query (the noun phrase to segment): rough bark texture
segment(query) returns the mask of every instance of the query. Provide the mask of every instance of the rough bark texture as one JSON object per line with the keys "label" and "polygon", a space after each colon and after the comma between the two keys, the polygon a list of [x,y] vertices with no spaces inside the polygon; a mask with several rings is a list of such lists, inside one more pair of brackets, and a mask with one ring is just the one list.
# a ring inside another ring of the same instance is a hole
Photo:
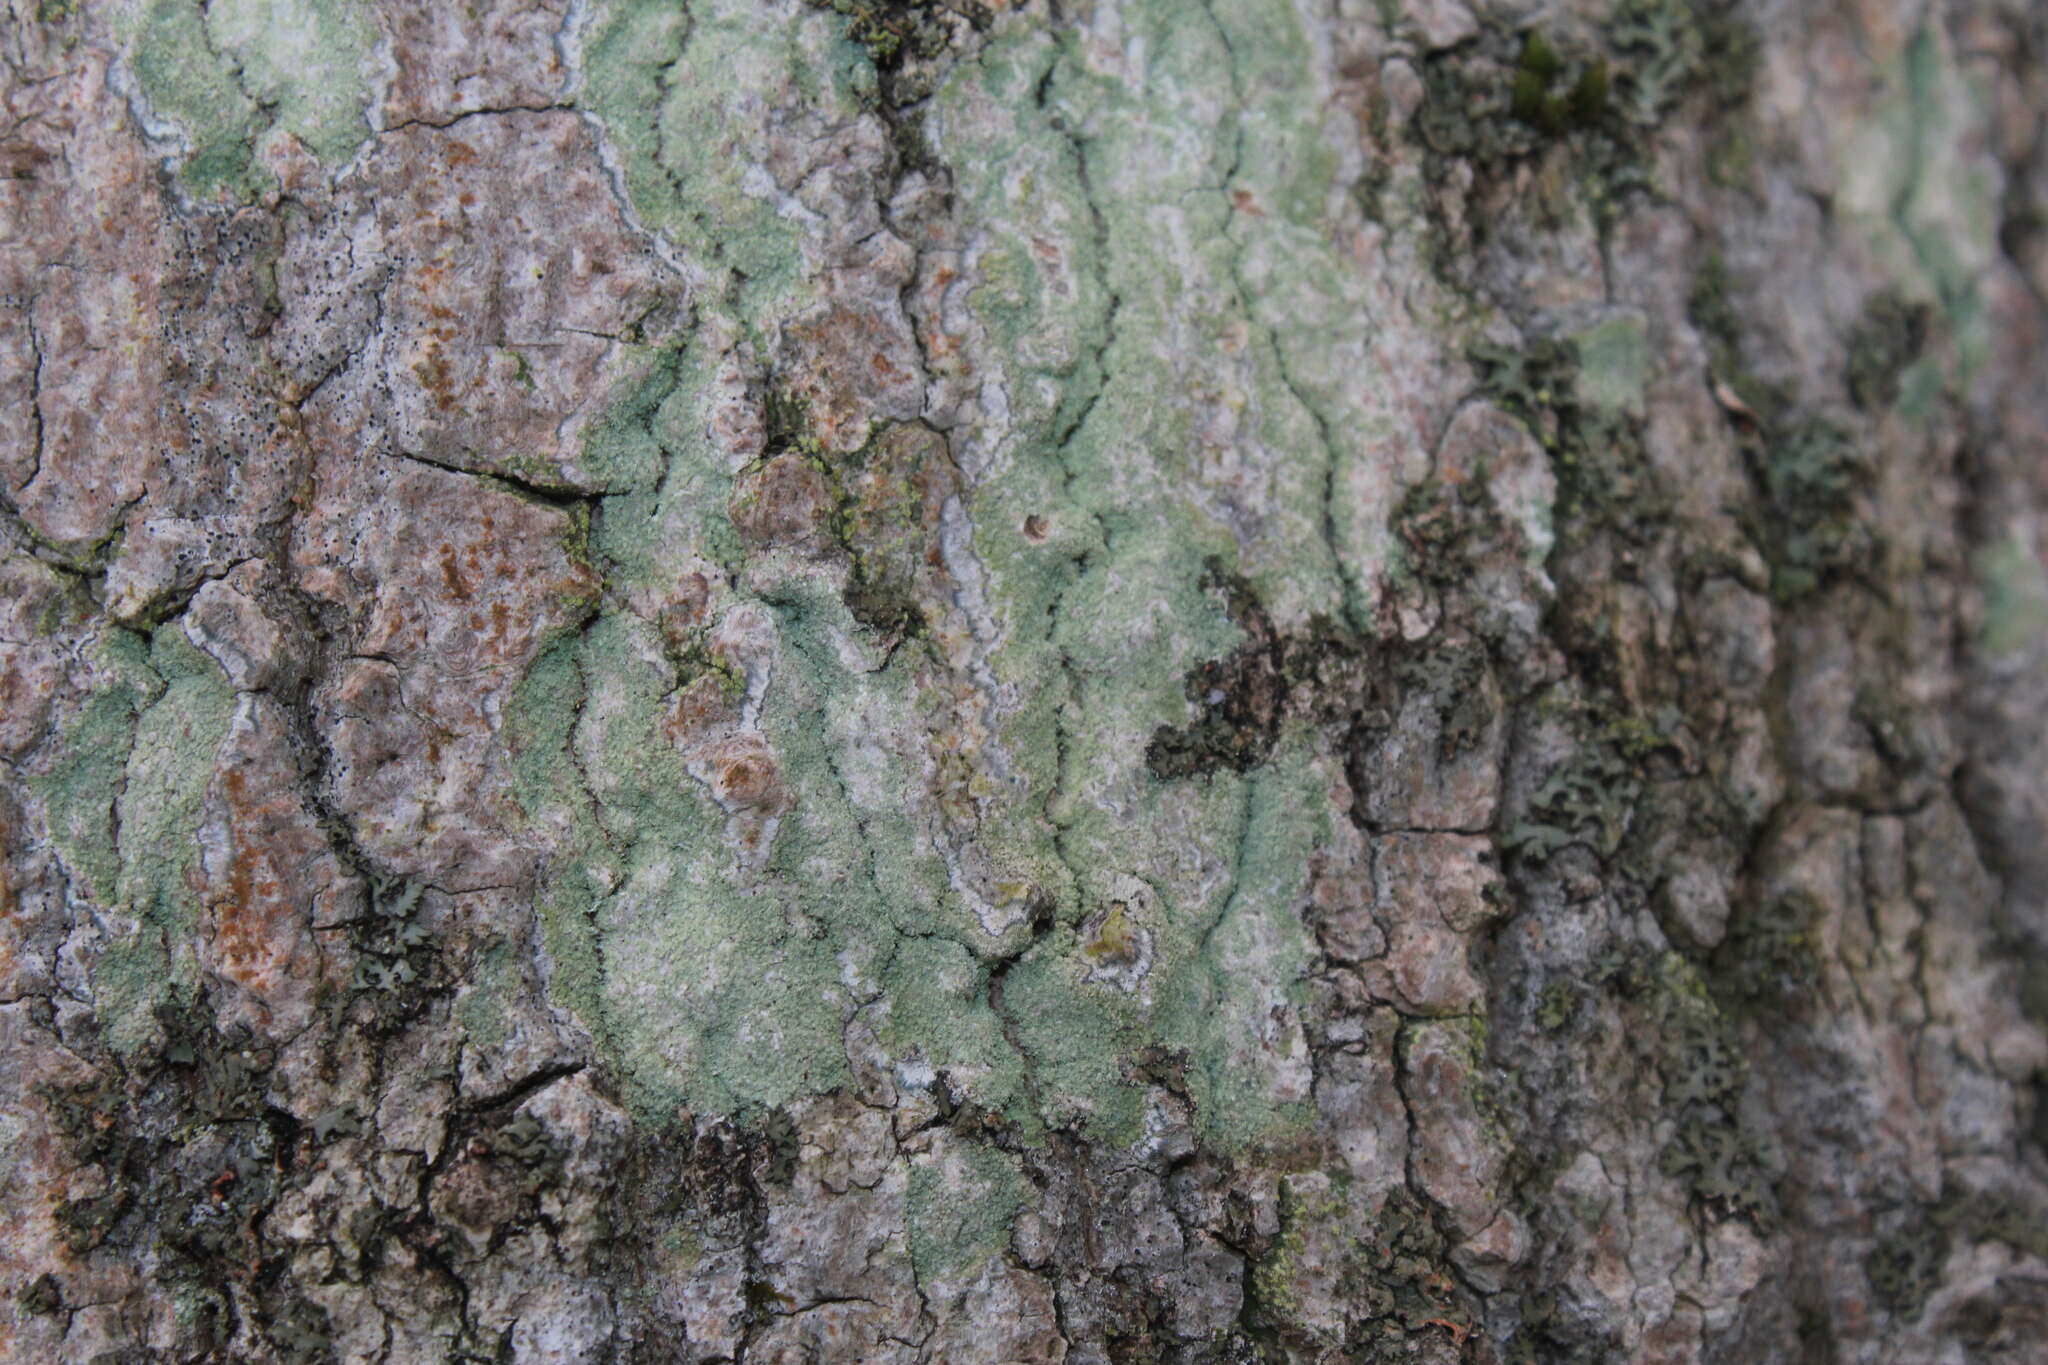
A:
{"label": "rough bark texture", "polygon": [[2023,1361],[2048,1341],[2048,71],[2048,12],[2029,0],[1572,0],[1543,7],[1412,0],[6,0],[0,166],[0,1355],[18,1361]]}

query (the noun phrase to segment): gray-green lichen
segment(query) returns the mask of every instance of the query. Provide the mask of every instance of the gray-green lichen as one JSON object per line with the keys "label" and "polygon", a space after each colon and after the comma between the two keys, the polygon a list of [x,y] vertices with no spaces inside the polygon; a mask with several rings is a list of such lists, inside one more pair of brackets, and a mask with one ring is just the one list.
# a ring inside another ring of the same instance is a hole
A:
{"label": "gray-green lichen", "polygon": [[171,126],[180,145],[179,174],[194,194],[242,197],[270,179],[259,159],[267,139],[293,138],[328,162],[344,161],[371,132],[365,111],[373,33],[366,7],[357,0],[131,0],[123,20],[136,82],[151,116]]}
{"label": "gray-green lichen", "polygon": [[[1289,91],[1307,57],[1290,14],[1150,15],[1157,78],[1134,87],[1076,40],[1023,21],[1000,27],[932,93],[921,131],[975,240],[966,324],[1005,354],[1005,421],[947,422],[952,456],[972,480],[924,526],[907,467],[881,457],[899,429],[870,417],[843,424],[828,348],[791,402],[774,396],[784,366],[846,336],[891,345],[893,300],[804,309],[817,244],[746,169],[779,145],[748,100],[770,88],[827,136],[849,136],[868,89],[874,33],[835,14],[717,5],[607,7],[588,33],[586,103],[606,127],[639,219],[707,268],[697,307],[726,354],[684,350],[636,431],[659,446],[660,475],[620,481],[595,520],[591,542],[609,580],[628,596],[662,594],[679,557],[703,563],[713,587],[698,634],[739,680],[698,760],[672,758],[677,712],[710,697],[633,614],[607,609],[535,667],[510,725],[533,818],[580,831],[543,896],[558,997],[586,1014],[647,1095],[715,1111],[782,1103],[844,1082],[844,1021],[867,1016],[902,1074],[929,1075],[1031,1131],[1046,1122],[1132,1135],[1139,1117],[1125,1071],[1147,1046],[1183,1054],[1205,1130],[1243,1143],[1306,1100],[1307,1047],[1289,1016],[1310,946],[1292,907],[1305,893],[1320,778],[1310,747],[1264,733],[1254,769],[1172,783],[1146,767],[1153,733],[1187,718],[1180,678],[1234,647],[1238,628],[1204,590],[1207,560],[1225,553],[1289,619],[1356,612],[1380,535],[1363,446],[1387,419],[1354,367],[1369,340],[1362,309],[1328,297],[1343,272],[1319,229],[1336,204],[1337,153]],[[740,467],[704,435],[736,365],[766,368],[770,431],[817,466],[830,513],[808,550],[762,543],[806,494],[798,464]],[[1245,545],[1230,528],[1243,514],[1206,473],[1226,452],[1153,395],[1189,385],[1218,390],[1255,447],[1311,454],[1256,463],[1262,533]],[[774,791],[742,810],[720,789],[736,745],[772,767]],[[1085,929],[1114,907],[1129,931],[1116,962],[1090,955]],[[894,543],[943,564],[934,590]],[[955,685],[984,694],[961,710],[933,703]],[[1226,342],[1171,351],[1159,343],[1190,331]],[[676,84],[665,73],[684,55],[705,78]],[[1157,254],[1162,223],[1183,246]]]}
{"label": "gray-green lichen", "polygon": [[236,697],[215,663],[191,645],[176,625],[158,628],[146,649],[138,636],[116,632],[103,647],[113,677],[86,703],[67,735],[65,757],[39,784],[50,804],[58,842],[88,880],[85,888],[119,910],[90,975],[102,1024],[117,1047],[133,1047],[152,1033],[154,1011],[178,982],[192,982],[192,936],[198,910],[190,882],[202,804],[214,771],[213,759],[236,712]]}

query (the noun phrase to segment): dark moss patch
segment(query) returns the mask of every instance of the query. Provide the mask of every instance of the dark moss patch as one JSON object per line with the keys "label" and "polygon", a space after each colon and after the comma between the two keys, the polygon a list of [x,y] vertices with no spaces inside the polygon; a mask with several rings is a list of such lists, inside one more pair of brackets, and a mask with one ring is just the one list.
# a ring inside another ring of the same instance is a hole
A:
{"label": "dark moss patch", "polygon": [[1405,1188],[1390,1190],[1366,1237],[1345,1238],[1327,1249],[1341,1256],[1339,1290],[1349,1309],[1342,1341],[1333,1340],[1326,1329],[1298,1321],[1296,1281],[1312,1224],[1342,1219],[1347,1195],[1342,1184],[1324,1198],[1304,1197],[1290,1180],[1280,1186],[1280,1231],[1253,1259],[1243,1317],[1251,1339],[1266,1348],[1251,1359],[1295,1359],[1302,1355],[1361,1362],[1388,1362],[1438,1358],[1446,1345],[1458,1350],[1473,1330],[1478,1314],[1448,1260],[1448,1241],[1436,1226],[1425,1204]]}
{"label": "dark moss patch", "polygon": [[[1576,200],[1604,234],[1627,203],[1650,190],[1654,138],[1668,120],[1681,116],[1706,131],[1709,156],[1720,162],[1747,143],[1731,115],[1747,101],[1760,43],[1727,0],[1623,0],[1595,35],[1532,28],[1518,34],[1491,28],[1478,38],[1425,56],[1419,64],[1425,95],[1407,130],[1424,151],[1436,268],[1454,283],[1493,224],[1514,216],[1525,198],[1538,227],[1560,226]],[[1469,191],[1450,173],[1450,161],[1464,161],[1471,170]],[[1519,166],[1544,160],[1544,174],[1518,178]]]}
{"label": "dark moss patch", "polygon": [[1675,952],[1656,953],[1634,944],[1612,946],[1598,956],[1581,985],[1588,991],[1603,991],[1619,1001],[1633,1047],[1662,1079],[1662,1110],[1673,1129],[1658,1158],[1661,1172],[1682,1182],[1698,1205],[1716,1218],[1742,1217],[1762,1232],[1770,1232],[1780,1215],[1776,1188],[1778,1168],[1763,1137],[1742,1117],[1742,1105],[1750,1071],[1737,1020],[1723,1005],[1697,967]]}
{"label": "dark moss patch", "polygon": [[1205,567],[1203,587],[1222,596],[1226,612],[1244,634],[1244,641],[1226,657],[1200,663],[1184,678],[1183,689],[1196,714],[1186,726],[1159,726],[1147,747],[1146,764],[1155,777],[1168,780],[1227,770],[1244,773],[1269,758],[1290,711],[1328,718],[1352,711],[1362,698],[1358,689],[1367,661],[1366,642],[1326,619],[1317,617],[1302,633],[1291,635],[1278,631],[1249,580],[1225,570],[1221,562],[1212,558]]}
{"label": "dark moss patch", "polygon": [[1894,688],[1868,684],[1858,689],[1850,714],[1867,732],[1877,753],[1896,777],[1903,779],[1919,777],[1930,771],[1935,759],[1933,748],[1923,730],[1918,709]]}
{"label": "dark moss patch", "polygon": [[1741,283],[1733,274],[1719,250],[1708,252],[1696,271],[1688,295],[1688,317],[1708,343],[1711,376],[1748,414],[1735,414],[1743,429],[1768,429],[1780,423],[1791,406],[1790,394],[1752,374],[1742,361]]}
{"label": "dark moss patch", "polygon": [[834,477],[835,506],[831,516],[831,531],[850,558],[850,575],[843,599],[855,619],[886,637],[898,640],[923,633],[928,625],[923,603],[942,601],[946,593],[941,524],[945,503],[961,488],[958,471],[942,437],[920,423],[888,427],[859,454],[853,467],[828,472]]}
{"label": "dark moss patch", "polygon": [[862,48],[876,71],[882,96],[889,107],[898,109],[928,97],[934,85],[937,64],[952,48],[963,29],[975,33],[986,29],[994,18],[990,6],[980,0],[806,0],[811,5],[846,17],[848,38]]}
{"label": "dark moss patch", "polygon": [[[1422,151],[1433,267],[1440,276],[1463,287],[1476,255],[1497,223],[1526,207],[1545,228],[1562,224],[1576,196],[1604,223],[1628,187],[1641,182],[1639,138],[1615,113],[1612,72],[1601,52],[1565,46],[1538,31],[1518,37],[1492,31],[1478,40],[1425,56],[1418,65],[1425,95],[1405,130]],[[1521,177],[1520,168],[1543,160],[1562,173]]]}
{"label": "dark moss patch", "polygon": [[1404,1188],[1390,1193],[1377,1218],[1374,1239],[1360,1245],[1346,1286],[1361,1318],[1349,1331],[1345,1345],[1349,1359],[1378,1362],[1415,1359],[1422,1344],[1461,1346],[1474,1321],[1472,1306],[1463,1300],[1447,1259],[1447,1243],[1421,1203]]}
{"label": "dark moss patch", "polygon": [[1751,529],[1772,568],[1772,594],[1782,602],[1811,594],[1830,580],[1868,567],[1877,543],[1861,512],[1861,496],[1871,480],[1866,458],[1846,429],[1823,417],[1811,417],[1781,426],[1750,446],[1751,464],[1764,493],[1762,506],[1751,518]]}
{"label": "dark moss patch", "polygon": [[1855,406],[1868,410],[1886,409],[1898,398],[1900,374],[1918,359],[1924,348],[1933,310],[1926,304],[1909,302],[1895,290],[1884,290],[1867,301],[1860,319],[1850,333],[1844,380]]}
{"label": "dark moss patch", "polygon": [[[1716,389],[1762,497],[1744,516],[1748,531],[1771,566],[1773,596],[1783,603],[1809,595],[1831,580],[1864,572],[1872,563],[1879,544],[1861,508],[1873,475],[1868,459],[1846,427],[1824,415],[1800,411],[1794,395],[1753,375],[1742,363],[1739,287],[1718,253],[1710,253],[1696,274],[1689,298],[1689,315],[1708,343]],[[1899,373],[1924,346],[1926,319],[1894,296],[1878,296],[1852,339],[1847,384],[1860,406],[1881,406],[1896,397]]]}
{"label": "dark moss patch", "polygon": [[895,643],[924,633],[928,626],[925,605],[947,599],[941,523],[946,503],[961,490],[961,480],[944,437],[921,421],[882,426],[858,451],[827,454],[811,432],[806,404],[783,388],[771,385],[763,395],[767,453],[742,472],[733,489],[727,512],[744,546],[756,551],[791,549],[810,555],[842,553],[849,571],[842,597],[854,619]]}
{"label": "dark moss patch", "polygon": [[1403,550],[1407,570],[1434,587],[1447,588],[1468,580],[1475,557],[1509,535],[1492,497],[1484,469],[1471,478],[1454,483],[1433,476],[1409,487],[1392,523]]}
{"label": "dark moss patch", "polygon": [[1541,31],[1533,30],[1526,35],[1511,87],[1510,112],[1514,118],[1554,137],[1576,129],[1596,127],[1609,110],[1610,79],[1605,61],[1595,58],[1579,63],[1568,63]]}
{"label": "dark moss patch", "polygon": [[1938,1221],[1923,1210],[1916,1210],[1870,1250],[1864,1263],[1874,1299],[1893,1315],[1911,1321],[1919,1316],[1927,1300],[1940,1283],[1941,1271],[1948,1249],[1948,1235]]}
{"label": "dark moss patch", "polygon": [[1639,420],[1598,409],[1583,400],[1579,392],[1580,359],[1577,347],[1568,338],[1539,338],[1520,350],[1487,344],[1475,346],[1467,353],[1479,378],[1481,392],[1524,423],[1551,458],[1558,482],[1557,516],[1560,532],[1569,537],[1601,526],[1639,540],[1650,526],[1668,517],[1668,500],[1655,486],[1649,473]]}
{"label": "dark moss patch", "polygon": [[22,1288],[16,1299],[18,1306],[26,1313],[37,1316],[55,1313],[64,1305],[61,1289],[54,1275],[45,1272]]}
{"label": "dark moss patch", "polygon": [[260,1323],[263,1333],[278,1353],[279,1359],[295,1365],[316,1365],[336,1358],[333,1342],[333,1324],[325,1309],[305,1298],[294,1297]]}
{"label": "dark moss patch", "polygon": [[107,1193],[62,1204],[56,1214],[73,1254],[116,1256],[129,1265],[146,1266],[164,1292],[178,1294],[189,1315],[189,1343],[203,1354],[227,1349],[241,1303],[281,1359],[310,1362],[330,1358],[325,1318],[291,1279],[288,1255],[264,1239],[264,1219],[284,1193],[313,1170],[298,1121],[265,1101],[265,1077],[276,1057],[243,1032],[218,1030],[204,999],[168,1002],[155,1013],[156,1045],[124,1063],[108,1055],[94,1078],[81,1085],[43,1091],[40,1096],[72,1164],[102,1172]]}
{"label": "dark moss patch", "polygon": [[772,1186],[787,1186],[794,1177],[800,1153],[800,1142],[795,1123],[785,1109],[776,1109],[767,1113],[758,1127],[761,1155],[757,1168],[760,1178]]}
{"label": "dark moss patch", "polygon": [[1503,1354],[1507,1365],[1604,1365],[1618,1358],[1618,1347],[1611,1329],[1601,1327],[1591,1315],[1574,1313],[1555,1291],[1548,1290],[1521,1298],[1520,1321]]}
{"label": "dark moss patch", "polygon": [[1209,561],[1202,585],[1223,597],[1226,612],[1244,633],[1244,643],[1225,658],[1200,663],[1184,679],[1183,692],[1196,710],[1195,718],[1183,727],[1160,726],[1147,747],[1147,764],[1154,775],[1167,780],[1226,769],[1242,773],[1264,761],[1274,748],[1289,692],[1286,664],[1286,642],[1274,626],[1248,580],[1225,571],[1218,560]]}
{"label": "dark moss patch", "polygon": [[1773,1225],[1777,1214],[1774,1177],[1753,1134],[1741,1120],[1738,1105],[1748,1074],[1739,1043],[1727,1021],[1717,1012],[1692,1002],[1662,1011],[1666,1108],[1675,1108],[1676,1131],[1658,1158],[1664,1174],[1683,1180],[1699,1203],[1722,1216],[1745,1218],[1763,1230]]}
{"label": "dark moss patch", "polygon": [[1419,690],[1437,700],[1439,727],[1439,759],[1448,763],[1475,749],[1495,724],[1499,713],[1487,684],[1490,667],[1487,649],[1478,640],[1448,640],[1444,645],[1405,663],[1401,671],[1404,692]]}
{"label": "dark moss patch", "polygon": [[1628,817],[1641,788],[1640,771],[1614,744],[1601,739],[1583,744],[1540,785],[1523,814],[1501,839],[1503,849],[1532,861],[1543,862],[1573,844],[1586,846],[1604,859],[1618,852],[1627,829]]}
{"label": "dark moss patch", "polygon": [[390,1025],[415,1015],[430,987],[434,967],[431,935],[419,913],[425,886],[396,877],[371,877],[366,913],[350,926],[351,943],[358,955],[352,983],[353,989],[378,997],[380,1016]]}
{"label": "dark moss patch", "polygon": [[1538,997],[1535,1019],[1539,1028],[1548,1033],[1556,1033],[1567,1027],[1577,1015],[1585,999],[1585,989],[1578,983],[1564,977],[1547,983]]}
{"label": "dark moss patch", "polygon": [[1777,896],[1738,918],[1715,957],[1718,980],[1742,1001],[1787,1006],[1796,1004],[1809,997],[1820,982],[1820,958],[1815,927],[1821,912],[1819,904],[1807,893],[1796,891]]}
{"label": "dark moss patch", "polygon": [[1609,116],[1611,81],[1604,58],[1579,50],[1564,51],[1539,29],[1523,34],[1518,49],[1505,46],[1513,40],[1493,39],[1432,54],[1422,64],[1425,96],[1411,131],[1429,152],[1471,160],[1491,172],[1536,153],[1558,138],[1599,128]]}
{"label": "dark moss patch", "polygon": [[1762,64],[1763,35],[1744,15],[1735,0],[1695,0],[1692,6],[1700,32],[1698,75],[1714,107],[1725,111],[1746,105]]}

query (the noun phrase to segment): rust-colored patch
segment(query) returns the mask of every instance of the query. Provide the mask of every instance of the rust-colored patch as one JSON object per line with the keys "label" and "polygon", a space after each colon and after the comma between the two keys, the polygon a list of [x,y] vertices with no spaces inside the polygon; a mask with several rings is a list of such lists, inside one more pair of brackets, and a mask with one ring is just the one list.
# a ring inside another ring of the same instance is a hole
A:
{"label": "rust-colored patch", "polygon": [[440,563],[443,582],[451,595],[458,600],[467,601],[471,595],[469,585],[462,576],[453,547],[444,541],[440,548]]}
{"label": "rust-colored patch", "polygon": [[756,548],[791,547],[812,550],[823,548],[825,524],[831,508],[831,494],[823,474],[808,460],[794,453],[782,453],[771,458],[736,481],[729,505],[730,516],[743,538]]}
{"label": "rust-colored patch", "polygon": [[828,450],[850,452],[864,445],[878,420],[906,421],[921,414],[924,397],[914,342],[904,321],[866,305],[831,304],[785,326],[784,335],[791,394],[803,400],[812,436]]}
{"label": "rust-colored patch", "polygon": [[727,735],[711,748],[705,764],[715,796],[740,821],[737,833],[743,846],[760,847],[760,840],[774,818],[788,811],[794,803],[775,753],[758,732],[744,731]]}
{"label": "rust-colored patch", "polygon": [[427,358],[414,366],[414,373],[426,390],[432,395],[436,406],[445,411],[454,408],[455,396],[451,370],[440,348],[437,344],[428,351]]}
{"label": "rust-colored patch", "polygon": [[217,776],[220,817],[201,833],[202,857],[193,874],[206,913],[203,960],[214,976],[247,992],[240,1010],[253,1026],[293,1032],[309,1019],[324,975],[320,953],[311,936],[316,904],[334,894],[338,872],[323,833],[297,791],[298,774],[280,721],[273,715],[237,732],[237,752]]}
{"label": "rust-colored patch", "polygon": [[664,735],[680,750],[687,751],[707,741],[710,736],[739,724],[740,712],[722,678],[714,674],[703,674],[677,690],[663,720]]}

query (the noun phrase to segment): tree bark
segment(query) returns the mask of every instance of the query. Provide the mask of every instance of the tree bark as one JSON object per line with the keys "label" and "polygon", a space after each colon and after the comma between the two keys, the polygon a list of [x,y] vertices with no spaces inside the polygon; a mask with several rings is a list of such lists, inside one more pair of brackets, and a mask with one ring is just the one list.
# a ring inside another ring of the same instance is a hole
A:
{"label": "tree bark", "polygon": [[1571,0],[1546,6],[1435,0],[8,0],[0,239],[0,1038],[0,1354],[14,1361],[2028,1361],[2048,1331],[2048,237],[2048,12],[2026,0]]}

